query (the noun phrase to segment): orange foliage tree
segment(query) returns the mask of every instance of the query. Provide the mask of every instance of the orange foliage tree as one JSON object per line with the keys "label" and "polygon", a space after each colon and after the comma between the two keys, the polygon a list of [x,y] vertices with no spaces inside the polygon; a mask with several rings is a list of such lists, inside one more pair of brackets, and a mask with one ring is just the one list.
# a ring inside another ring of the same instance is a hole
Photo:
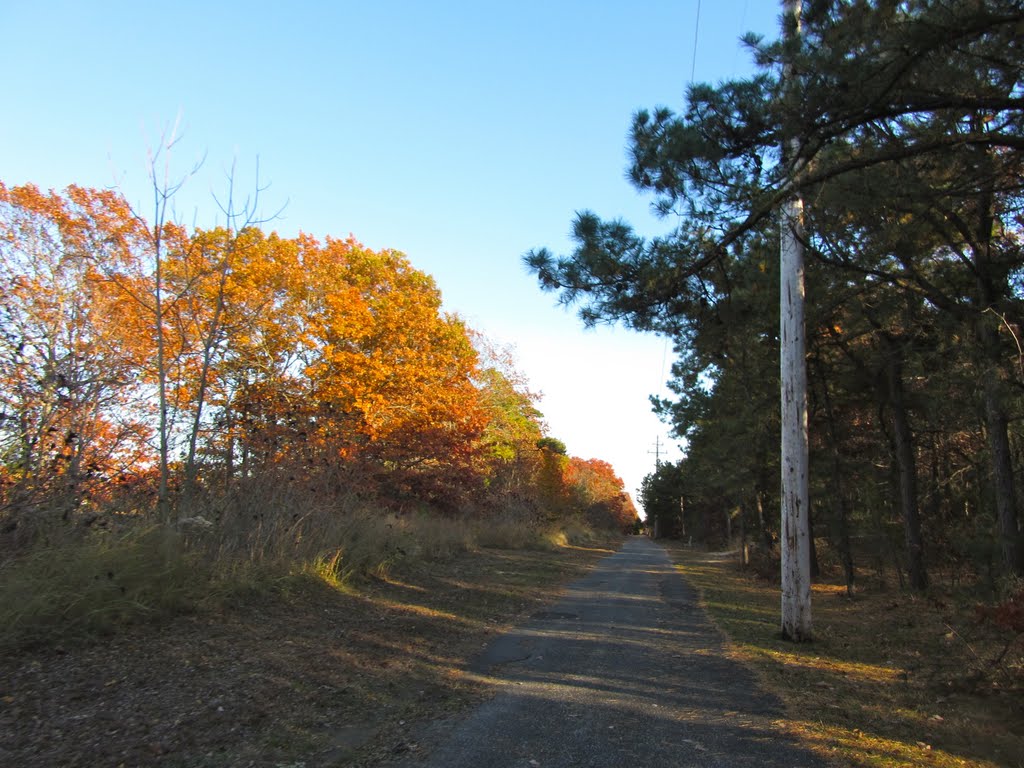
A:
{"label": "orange foliage tree", "polygon": [[5,527],[15,527],[51,509],[64,518],[93,516],[100,506],[121,511],[157,509],[182,517],[219,512],[270,489],[293,488],[326,500],[356,495],[395,510],[424,508],[485,514],[511,508],[530,521],[568,515],[615,527],[628,517],[620,482],[607,464],[568,458],[559,442],[546,436],[536,397],[516,370],[509,350],[499,350],[443,309],[435,282],[395,250],[372,251],[353,239],[286,238],[249,225],[188,230],[171,222],[147,223],[117,193],[70,187],[62,194],[0,184],[0,501]]}
{"label": "orange foliage tree", "polygon": [[565,480],[574,509],[582,513],[587,522],[594,527],[614,529],[631,530],[639,517],[631,497],[625,492],[623,481],[616,475],[612,466],[603,460],[571,457],[567,465]]}
{"label": "orange foliage tree", "polygon": [[[0,444],[4,489],[4,508],[12,527],[51,509],[65,519],[113,476],[133,468],[143,459],[148,432],[146,396],[136,374],[142,356],[130,334],[126,334],[117,298],[109,292],[93,258],[100,250],[110,259],[124,258],[124,245],[137,233],[117,195],[71,188],[66,198],[28,185],[10,189],[0,183]],[[102,226],[108,237],[96,237]],[[111,226],[116,219],[123,227]]]}

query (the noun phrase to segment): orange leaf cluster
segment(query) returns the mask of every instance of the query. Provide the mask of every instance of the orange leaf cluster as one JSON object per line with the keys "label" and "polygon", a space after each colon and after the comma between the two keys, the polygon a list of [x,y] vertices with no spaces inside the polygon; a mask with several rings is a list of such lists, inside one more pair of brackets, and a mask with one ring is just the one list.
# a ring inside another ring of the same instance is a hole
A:
{"label": "orange leaf cluster", "polygon": [[[122,512],[151,508],[159,445],[166,441],[178,504],[215,506],[218,494],[289,485],[322,495],[360,494],[396,509],[485,510],[515,502],[538,517],[556,507],[590,510],[605,504],[605,524],[625,521],[621,482],[606,463],[552,458],[536,447],[544,432],[540,411],[506,352],[498,351],[443,309],[435,282],[395,250],[374,251],[350,239],[284,238],[256,227],[187,230],[171,223],[154,229],[116,193],[71,187],[62,194],[0,184],[0,475],[3,515],[18,523],[51,509],[66,517],[92,515],[100,506]],[[167,407],[162,420],[157,395],[162,391]]]}

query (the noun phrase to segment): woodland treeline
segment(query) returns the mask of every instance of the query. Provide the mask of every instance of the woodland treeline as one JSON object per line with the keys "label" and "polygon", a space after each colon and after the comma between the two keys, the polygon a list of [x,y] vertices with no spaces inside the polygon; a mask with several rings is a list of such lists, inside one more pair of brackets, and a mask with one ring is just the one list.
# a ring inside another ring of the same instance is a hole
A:
{"label": "woodland treeline", "polygon": [[528,528],[566,520],[617,530],[632,527],[637,513],[610,464],[567,456],[564,444],[548,436],[536,400],[509,355],[442,310],[438,286],[399,252],[368,250],[353,239],[283,237],[242,221],[237,227],[190,229],[164,220],[159,206],[153,222],[140,217],[118,192],[71,187],[62,192],[0,185],[0,525],[5,552],[20,552],[72,532],[119,528],[141,522],[231,531],[242,551],[259,537],[308,538],[311,510],[327,515],[427,513],[461,519],[499,518]]}
{"label": "woodland treeline", "polygon": [[[541,248],[526,257],[544,287],[579,305],[586,323],[614,321],[672,336],[676,355],[668,397],[654,404],[687,445],[685,459],[660,465],[645,481],[642,502],[663,533],[716,543],[743,538],[770,554],[779,537],[779,203],[796,193],[804,199],[813,538],[841,565],[851,585],[857,567],[898,573],[901,583],[923,590],[938,568],[954,577],[976,575],[994,585],[1004,574],[1024,575],[1020,514],[1024,457],[1024,254],[1022,232],[1024,121],[1024,9],[1010,0],[912,0],[908,2],[814,0],[805,3],[802,30],[773,42],[747,38],[759,70],[752,79],[691,86],[683,110],[638,111],[632,125],[630,178],[674,227],[661,238],[644,239],[627,224],[584,212],[575,220],[576,251],[560,258]],[[781,62],[791,63],[793,75],[784,81]]]}

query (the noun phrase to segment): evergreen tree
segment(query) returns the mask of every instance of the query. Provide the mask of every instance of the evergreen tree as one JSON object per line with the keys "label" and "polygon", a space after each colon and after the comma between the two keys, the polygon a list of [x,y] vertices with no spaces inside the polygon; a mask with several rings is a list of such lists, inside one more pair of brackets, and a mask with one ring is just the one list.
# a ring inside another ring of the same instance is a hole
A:
{"label": "evergreen tree", "polygon": [[[957,337],[963,349],[955,364],[978,374],[975,392],[989,446],[988,466],[1002,559],[1009,570],[1023,573],[1010,426],[1017,413],[1016,389],[1021,380],[1015,331],[1022,319],[1020,283],[1024,254],[1020,246],[1024,109],[1018,74],[1024,69],[1023,10],[1018,0],[819,1],[807,4],[802,38],[768,43],[747,38],[761,69],[752,79],[691,87],[683,114],[666,109],[638,112],[633,121],[630,176],[637,188],[654,196],[654,208],[677,223],[667,234],[646,241],[622,221],[605,221],[589,211],[579,214],[572,229],[578,247],[562,259],[541,248],[525,257],[544,288],[559,291],[564,302],[578,303],[585,323],[617,319],[632,327],[673,334],[681,350],[697,340],[714,344],[704,325],[728,306],[728,286],[757,258],[757,243],[772,238],[772,217],[782,202],[797,192],[807,199],[810,300],[813,314],[866,285],[887,303],[881,310],[861,301],[847,306],[871,337],[870,366],[882,366],[872,396],[881,398],[901,502],[911,582],[920,587],[926,582],[919,529],[915,433],[908,398],[908,373],[941,338],[922,346],[911,321]],[[819,367],[819,392],[830,400],[812,403],[840,435],[839,397],[827,367]],[[838,474],[850,462],[833,459],[828,489],[850,497]],[[779,62],[790,61],[800,87],[781,88]],[[692,372],[682,400],[704,398],[694,390],[708,382]],[[810,318],[811,355],[829,327]],[[784,138],[799,136],[795,150],[781,157]]]}

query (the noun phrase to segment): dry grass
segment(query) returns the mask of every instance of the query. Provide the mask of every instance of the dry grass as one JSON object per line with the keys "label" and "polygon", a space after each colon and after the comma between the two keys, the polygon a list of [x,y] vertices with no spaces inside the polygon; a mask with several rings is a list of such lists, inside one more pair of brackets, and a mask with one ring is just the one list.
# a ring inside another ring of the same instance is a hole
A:
{"label": "dry grass", "polygon": [[159,527],[143,527],[119,535],[111,534],[34,549],[23,557],[5,562],[0,568],[0,649],[8,650],[40,644],[60,645],[110,633],[137,622],[157,622],[190,610],[217,595],[220,587],[210,568],[196,552],[187,551],[177,532]]}
{"label": "dry grass", "polygon": [[148,525],[143,518],[126,517],[105,529],[54,536],[55,544],[36,547],[0,562],[0,649],[10,650],[37,645],[55,646],[109,635],[135,623],[155,623],[236,600],[240,594],[273,592],[289,579],[313,577],[335,588],[369,577],[385,578],[398,563],[438,563],[485,546],[509,550],[557,550],[573,544],[592,544],[597,538],[589,528],[573,523],[537,528],[516,519],[456,519],[427,514],[398,515],[360,506],[355,500],[335,501],[334,505],[294,496],[285,488],[208,518],[197,515],[175,526]]}
{"label": "dry grass", "polygon": [[490,639],[557,598],[564,583],[577,577],[610,550],[597,547],[540,547],[529,549],[474,548],[433,561],[411,556],[392,561],[385,574],[329,584],[327,579],[299,574],[276,582],[274,590],[253,592],[225,607],[209,607],[156,628],[142,624],[100,642],[0,656],[0,764],[37,768],[59,765],[123,765],[189,768],[368,765],[399,752],[416,749],[416,723],[468,705],[488,692],[480,680],[463,673],[468,660]]}
{"label": "dry grass", "polygon": [[672,552],[681,571],[701,590],[708,612],[730,640],[731,653],[756,669],[764,683],[784,700],[792,730],[838,766],[880,766],[886,768],[921,766],[984,768],[1024,768],[1024,650],[1019,643],[998,666],[992,663],[1006,643],[994,628],[977,623],[970,599],[936,587],[924,597],[882,590],[862,591],[852,601],[838,584],[815,584],[812,605],[816,641],[802,646],[782,641],[778,630],[779,588],[740,571],[733,556],[703,553],[674,546]]}

